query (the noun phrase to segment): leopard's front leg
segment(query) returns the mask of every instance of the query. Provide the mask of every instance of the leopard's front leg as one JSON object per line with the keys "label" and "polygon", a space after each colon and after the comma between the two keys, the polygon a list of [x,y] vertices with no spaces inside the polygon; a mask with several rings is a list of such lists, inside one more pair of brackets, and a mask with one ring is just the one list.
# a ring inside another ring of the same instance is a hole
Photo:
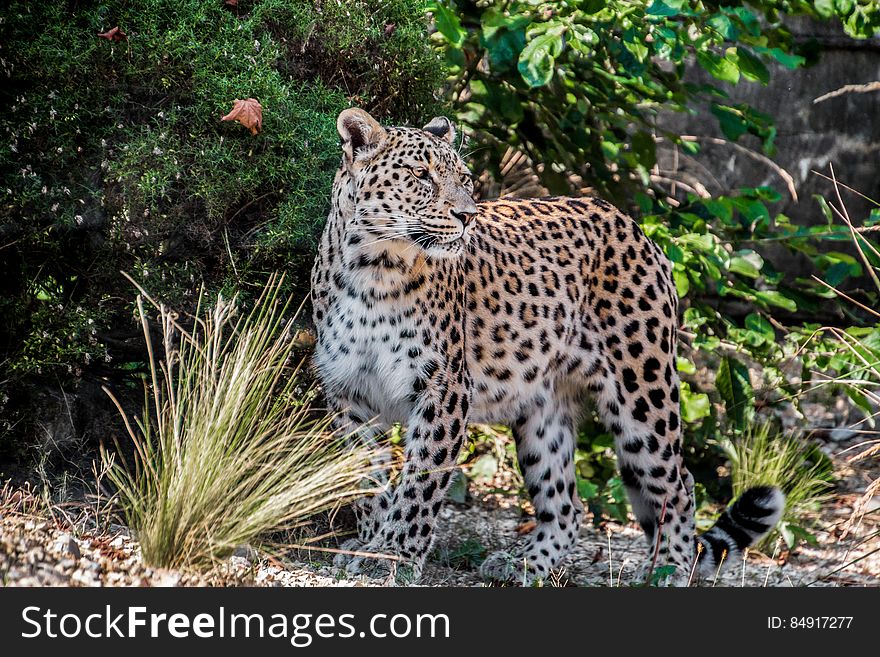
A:
{"label": "leopard's front leg", "polygon": [[352,506],[356,519],[357,535],[343,542],[340,547],[343,551],[334,558],[334,566],[344,567],[351,561],[353,553],[358,552],[372,540],[381,525],[388,507],[391,492],[388,476],[391,463],[390,452],[380,446],[381,439],[390,431],[390,426],[371,419],[377,414],[359,401],[347,397],[334,400],[333,406],[336,410],[333,419],[333,429],[349,443],[371,447],[373,471],[362,483],[362,487],[368,494],[354,502]]}
{"label": "leopard's front leg", "polygon": [[358,557],[349,563],[346,570],[351,574],[362,573],[380,577],[395,571],[401,579],[414,580],[418,578],[431,544],[434,524],[442,505],[466,431],[470,394],[460,364],[456,370],[431,363],[428,369],[434,371],[428,378],[409,418],[405,449],[405,464],[398,484],[390,495],[389,506],[379,530],[363,550],[380,555],[389,555],[392,559]]}

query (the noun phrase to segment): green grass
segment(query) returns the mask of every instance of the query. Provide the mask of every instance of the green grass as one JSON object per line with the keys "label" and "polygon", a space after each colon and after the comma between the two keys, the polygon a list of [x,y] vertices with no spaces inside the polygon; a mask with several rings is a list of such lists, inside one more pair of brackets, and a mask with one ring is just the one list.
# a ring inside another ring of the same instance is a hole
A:
{"label": "green grass", "polygon": [[370,471],[368,450],[343,446],[343,439],[328,431],[330,418],[314,420],[298,393],[296,371],[291,365],[292,351],[290,308],[277,295],[281,280],[273,279],[249,315],[238,317],[235,303],[220,298],[212,309],[197,315],[192,330],[180,325],[174,312],[159,306],[163,360],[158,360],[141,295],[137,300],[149,352],[151,374],[143,417],[133,425],[122,415],[135,448],[134,463],[123,463],[105,450],[103,457],[110,481],[116,486],[118,504],[129,526],[136,531],[146,564],[159,567],[210,567],[230,555],[239,546],[253,544],[269,531],[294,527],[307,518],[363,494],[360,486]]}

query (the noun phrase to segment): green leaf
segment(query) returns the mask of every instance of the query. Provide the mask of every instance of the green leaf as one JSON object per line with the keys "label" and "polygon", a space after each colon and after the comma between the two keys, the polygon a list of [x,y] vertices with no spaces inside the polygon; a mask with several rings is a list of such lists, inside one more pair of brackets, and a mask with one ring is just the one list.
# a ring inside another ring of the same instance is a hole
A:
{"label": "green leaf", "polygon": [[817,12],[822,18],[827,19],[831,17],[834,13],[834,0],[814,0],[814,6]]}
{"label": "green leaf", "polygon": [[531,88],[545,86],[552,78],[555,59],[561,52],[563,47],[563,34],[567,28],[563,25],[557,25],[529,41],[519,56],[518,69],[522,77]]}
{"label": "green leaf", "polygon": [[725,57],[722,57],[710,51],[698,51],[696,54],[698,63],[708,72],[717,79],[735,84],[739,81],[740,72],[736,64],[731,60]]}
{"label": "green leaf", "polygon": [[685,374],[692,375],[696,373],[696,367],[693,362],[688,359],[683,357],[677,356],[676,359],[676,367],[677,371]]}
{"label": "green leaf", "polygon": [[687,382],[682,382],[680,387],[681,395],[681,405],[682,417],[685,422],[697,422],[711,414],[711,405],[707,394],[701,393],[695,393],[691,391],[690,386]]}
{"label": "green leaf", "polygon": [[736,273],[751,278],[756,278],[760,275],[764,262],[762,257],[757,253],[749,249],[745,249],[736,252],[731,259],[728,268],[729,272]]}
{"label": "green leaf", "polygon": [[874,416],[875,411],[873,408],[872,404],[862,392],[852,386],[847,386],[845,389],[846,394],[853,402],[857,406],[862,410],[870,417]]}
{"label": "green leaf", "polygon": [[748,124],[744,119],[741,112],[732,107],[713,103],[710,110],[717,118],[721,129],[726,138],[732,141],[737,141],[739,137],[748,132]]}
{"label": "green leaf", "polygon": [[782,294],[782,292],[771,290],[769,291],[758,291],[755,295],[758,299],[770,305],[773,305],[784,309],[790,312],[797,312],[797,306],[796,302]]}
{"label": "green leaf", "polygon": [[765,85],[768,83],[770,75],[768,70],[761,60],[744,47],[738,46],[735,50],[736,63],[743,76],[750,80],[759,82]]}
{"label": "green leaf", "polygon": [[831,226],[833,223],[833,216],[832,211],[825,198],[815,193],[812,197],[817,201],[822,211],[828,225]]}
{"label": "green leaf", "polygon": [[605,8],[606,4],[606,0],[583,0],[580,4],[579,9],[585,14],[590,15],[598,12]]}
{"label": "green leaf", "polygon": [[729,10],[728,14],[736,17],[740,21],[742,25],[751,36],[756,37],[760,36],[761,32],[761,25],[759,20],[751,11],[744,7],[737,7]]}
{"label": "green leaf", "polygon": [[490,40],[496,37],[499,31],[507,30],[512,31],[522,29],[530,23],[530,18],[525,15],[519,15],[509,16],[495,9],[489,9],[483,15],[481,19],[482,30],[484,39]]}
{"label": "green leaf", "polygon": [[595,498],[598,494],[598,486],[591,481],[578,477],[577,480],[577,489],[579,497],[583,500],[587,500]]}
{"label": "green leaf", "polygon": [[848,264],[840,262],[833,265],[826,270],[824,274],[824,279],[827,284],[833,287],[837,287],[850,276],[851,268]]}
{"label": "green leaf", "polygon": [[461,469],[455,468],[447,493],[447,497],[450,501],[461,504],[466,502],[468,487],[468,481],[467,477]]}
{"label": "green leaf", "polygon": [[761,334],[767,342],[775,342],[775,331],[772,324],[766,319],[758,313],[750,313],[746,318],[744,324],[747,329]]}
{"label": "green leaf", "polygon": [[680,7],[676,8],[670,5],[677,4],[672,0],[668,0],[665,2],[662,0],[654,0],[650,6],[646,10],[647,15],[652,16],[667,17],[677,15]]}
{"label": "green leaf", "polygon": [[790,527],[788,523],[783,521],[779,523],[778,528],[779,532],[786,544],[789,549],[793,548],[795,546],[796,540],[795,536]]}
{"label": "green leaf", "polygon": [[714,15],[707,21],[708,25],[718,32],[725,40],[733,41],[737,38],[739,33],[736,27],[729,17],[721,13],[719,13]]}
{"label": "green leaf", "polygon": [[754,396],[750,380],[748,368],[742,363],[729,357],[723,357],[716,373],[715,387],[723,401],[729,418],[737,429],[745,429],[747,425],[754,418]]}
{"label": "green leaf", "polygon": [[656,143],[651,134],[645,131],[638,131],[632,135],[632,149],[638,160],[646,169],[652,168],[656,162]]}
{"label": "green leaf", "polygon": [[671,576],[675,574],[676,570],[676,566],[672,565],[663,565],[655,568],[651,576],[650,586],[657,586]]}
{"label": "green leaf", "polygon": [[682,298],[686,297],[690,288],[690,282],[686,272],[684,269],[673,268],[673,276],[678,296]]}
{"label": "green leaf", "polygon": [[725,223],[730,224],[733,219],[733,210],[732,203],[726,198],[719,199],[707,199],[703,201],[703,204],[712,215],[720,219]]}
{"label": "green leaf", "polygon": [[429,7],[429,11],[433,14],[435,23],[437,29],[446,39],[449,43],[455,47],[460,47],[463,43],[466,35],[466,31],[462,26],[458,16],[441,2],[433,2]]}
{"label": "green leaf", "polygon": [[715,252],[715,242],[713,235],[706,233],[686,233],[676,238],[676,242],[681,245],[697,250],[709,253]]}
{"label": "green leaf", "polygon": [[784,66],[791,69],[797,68],[804,65],[806,61],[804,57],[785,52],[779,48],[773,48],[769,49],[765,48],[760,48],[759,51],[770,56],[771,56]]}

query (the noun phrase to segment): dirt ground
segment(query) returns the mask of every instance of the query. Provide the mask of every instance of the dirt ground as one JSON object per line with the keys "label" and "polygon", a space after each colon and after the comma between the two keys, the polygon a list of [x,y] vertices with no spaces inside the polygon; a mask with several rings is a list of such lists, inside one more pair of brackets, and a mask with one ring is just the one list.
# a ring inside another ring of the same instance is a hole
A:
{"label": "dirt ground", "polygon": [[[47,514],[26,491],[5,488],[0,499],[0,583],[13,586],[379,586],[383,581],[346,577],[330,563],[333,555],[319,548],[272,556],[244,548],[212,573],[190,573],[149,568],[142,563],[138,543],[124,526],[103,523],[99,530],[93,514],[84,512],[85,507],[57,508]],[[743,561],[729,564],[719,576],[699,583],[706,586],[880,586],[880,499],[870,500],[865,516],[846,531],[856,501],[880,469],[877,460],[848,464],[853,447],[864,439],[854,435],[841,440],[826,440],[824,450],[835,460],[839,484],[833,500],[824,507],[814,526],[817,545],[801,545],[792,550],[782,549],[779,541],[766,552],[750,551]],[[528,527],[527,505],[514,493],[500,493],[510,476],[501,470],[494,480],[472,487],[466,504],[449,503],[441,513],[435,543],[420,584],[426,586],[485,586],[477,567],[486,553],[506,546]],[[577,547],[545,586],[639,586],[636,573],[648,558],[648,548],[638,525],[608,522],[596,528],[587,517]]]}

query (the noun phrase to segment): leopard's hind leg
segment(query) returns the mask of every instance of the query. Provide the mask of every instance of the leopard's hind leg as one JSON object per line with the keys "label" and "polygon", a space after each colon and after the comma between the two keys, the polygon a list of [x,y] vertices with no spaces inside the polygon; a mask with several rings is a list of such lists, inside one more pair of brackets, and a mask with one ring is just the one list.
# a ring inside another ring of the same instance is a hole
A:
{"label": "leopard's hind leg", "polygon": [[[693,479],[682,461],[679,379],[676,370],[674,345],[675,327],[671,312],[669,317],[653,315],[627,319],[620,332],[628,338],[606,356],[606,364],[591,383],[602,420],[614,435],[620,473],[634,512],[647,537],[650,552],[648,564],[657,567],[669,565],[676,567],[673,579],[677,583],[686,582],[695,554]],[[621,350],[629,353],[626,359],[614,358]]]}
{"label": "leopard's hind leg", "polygon": [[541,397],[513,423],[512,429],[517,448],[518,461],[536,513],[536,526],[526,537],[510,548],[491,554],[480,568],[483,576],[490,579],[513,581],[528,585],[536,578],[546,578],[575,543],[584,509],[576,490],[573,459],[576,424],[580,406],[574,396],[547,384],[547,397]]}

